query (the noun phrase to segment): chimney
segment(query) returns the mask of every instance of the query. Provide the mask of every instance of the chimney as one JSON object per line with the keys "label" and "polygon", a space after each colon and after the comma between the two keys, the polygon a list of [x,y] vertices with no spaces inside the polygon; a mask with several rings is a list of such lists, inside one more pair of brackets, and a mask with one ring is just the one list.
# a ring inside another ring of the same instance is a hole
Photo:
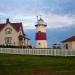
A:
{"label": "chimney", "polygon": [[6,23],[9,23],[9,18],[7,18],[6,21]]}

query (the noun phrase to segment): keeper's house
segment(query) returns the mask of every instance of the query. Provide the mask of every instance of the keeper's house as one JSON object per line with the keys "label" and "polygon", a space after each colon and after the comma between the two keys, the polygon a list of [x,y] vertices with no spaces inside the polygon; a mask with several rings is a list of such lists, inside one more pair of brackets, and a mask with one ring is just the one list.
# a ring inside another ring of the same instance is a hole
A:
{"label": "keeper's house", "polygon": [[19,46],[23,46],[27,47],[29,45],[28,40],[29,40],[24,33],[22,25],[22,23],[13,23],[9,22],[9,19],[6,19],[6,23],[0,24],[0,45],[8,45]]}
{"label": "keeper's house", "polygon": [[73,36],[69,38],[62,41],[62,48],[64,49],[75,50],[75,36]]}

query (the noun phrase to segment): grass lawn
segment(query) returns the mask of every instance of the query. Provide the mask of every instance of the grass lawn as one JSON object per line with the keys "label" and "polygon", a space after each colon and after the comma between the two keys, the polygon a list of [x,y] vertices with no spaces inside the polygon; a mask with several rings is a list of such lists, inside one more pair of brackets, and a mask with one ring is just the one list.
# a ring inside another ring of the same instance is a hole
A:
{"label": "grass lawn", "polygon": [[75,75],[75,57],[60,57],[56,56],[58,57],[48,56],[39,56],[25,55],[15,55],[11,54],[13,55],[9,54],[0,54],[0,75]]}

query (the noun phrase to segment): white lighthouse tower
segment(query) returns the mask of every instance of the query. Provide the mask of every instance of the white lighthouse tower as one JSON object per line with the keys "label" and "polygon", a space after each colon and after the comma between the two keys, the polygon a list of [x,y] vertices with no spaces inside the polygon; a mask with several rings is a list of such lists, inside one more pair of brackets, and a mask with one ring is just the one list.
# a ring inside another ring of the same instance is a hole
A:
{"label": "white lighthouse tower", "polygon": [[45,23],[43,19],[41,17],[38,21],[37,19],[37,24],[35,25],[36,29],[36,34],[35,38],[36,42],[36,48],[47,48],[47,41],[46,32],[46,28],[47,24],[46,26]]}

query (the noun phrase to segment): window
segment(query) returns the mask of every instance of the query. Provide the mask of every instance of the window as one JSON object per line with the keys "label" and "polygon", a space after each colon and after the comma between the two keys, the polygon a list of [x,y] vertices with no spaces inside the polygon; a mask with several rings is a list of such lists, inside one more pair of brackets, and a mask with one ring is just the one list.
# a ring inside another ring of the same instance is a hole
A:
{"label": "window", "polygon": [[66,43],[65,48],[68,49],[68,44],[67,45]]}
{"label": "window", "polygon": [[41,45],[39,42],[38,45]]}
{"label": "window", "polygon": [[5,43],[6,45],[10,45],[12,40],[12,38],[10,37],[6,37],[5,39]]}
{"label": "window", "polygon": [[41,48],[41,43],[38,43],[39,48]]}
{"label": "window", "polygon": [[11,34],[12,33],[12,29],[11,28],[7,28],[6,30],[5,28],[5,34]]}

